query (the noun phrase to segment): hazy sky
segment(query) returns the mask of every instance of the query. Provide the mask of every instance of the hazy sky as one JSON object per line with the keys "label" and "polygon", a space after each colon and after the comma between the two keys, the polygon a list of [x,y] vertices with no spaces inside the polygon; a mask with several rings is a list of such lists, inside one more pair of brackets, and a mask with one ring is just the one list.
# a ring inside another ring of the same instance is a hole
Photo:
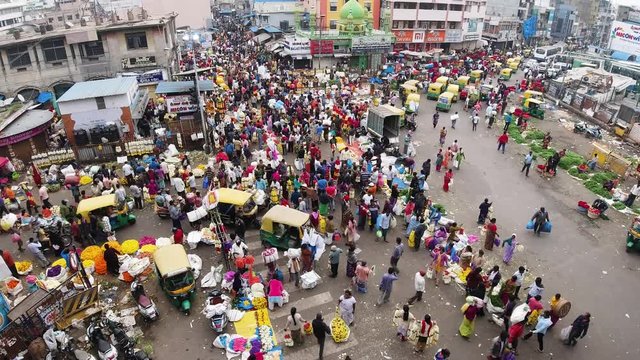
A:
{"label": "hazy sky", "polygon": [[613,0],[612,2],[619,5],[636,5],[636,6],[640,5],[639,3],[638,5],[638,0]]}

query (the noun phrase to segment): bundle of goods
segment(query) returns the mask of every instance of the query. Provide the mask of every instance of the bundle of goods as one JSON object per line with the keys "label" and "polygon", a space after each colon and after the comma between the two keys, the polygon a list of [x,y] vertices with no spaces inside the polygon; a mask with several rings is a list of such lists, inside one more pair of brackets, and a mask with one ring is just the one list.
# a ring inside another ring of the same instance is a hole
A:
{"label": "bundle of goods", "polygon": [[121,253],[130,255],[135,253],[139,250],[140,246],[138,241],[134,239],[130,239],[124,241],[121,246]]}
{"label": "bundle of goods", "polygon": [[345,322],[341,317],[337,309],[334,317],[331,321],[330,325],[331,331],[331,335],[334,341],[337,343],[345,342],[349,337],[351,331]]}

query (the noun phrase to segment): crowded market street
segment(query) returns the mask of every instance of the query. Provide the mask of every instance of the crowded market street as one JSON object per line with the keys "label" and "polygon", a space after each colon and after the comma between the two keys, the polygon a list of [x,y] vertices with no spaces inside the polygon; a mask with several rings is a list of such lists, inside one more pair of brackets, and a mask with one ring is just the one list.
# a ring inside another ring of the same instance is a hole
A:
{"label": "crowded market street", "polygon": [[[471,110],[465,110],[464,100],[454,103],[448,112],[440,112],[437,126],[432,123],[438,101],[427,100],[426,91],[420,90],[419,111],[415,117],[416,131],[401,129],[400,148],[406,136],[413,142],[415,171],[429,158],[434,163],[427,178],[426,196],[446,209],[446,217],[465,230],[474,255],[486,247],[482,268],[487,274],[494,265],[499,266],[502,280],[507,280],[523,265],[526,269],[517,305],[527,300],[528,287],[540,276],[545,287],[540,301],[547,310],[549,301],[558,292],[571,303],[571,310],[544,336],[544,350],[539,353],[536,339],[517,341],[517,359],[640,359],[640,345],[634,341],[640,322],[636,294],[639,286],[640,256],[625,252],[625,240],[632,216],[609,208],[608,219],[591,219],[575,210],[579,199],[590,203],[598,197],[562,169],[555,176],[543,176],[536,170],[544,161],[533,162],[528,177],[520,170],[529,149],[510,138],[503,152],[498,150],[498,139],[503,133],[504,121],[499,120],[489,129],[485,123],[484,103],[477,131],[472,130]],[[490,355],[494,339],[503,329],[490,321],[490,313],[475,318],[475,325],[467,339],[461,336],[462,308],[466,300],[465,283],[427,280],[422,300],[411,303],[410,312],[419,321],[428,313],[439,327],[439,340],[420,354],[415,354],[412,341],[400,341],[393,314],[403,307],[415,292],[414,275],[433,266],[433,259],[422,240],[417,251],[410,247],[405,228],[404,214],[395,216],[396,226],[383,225],[385,241],[366,225],[355,242],[355,257],[376,270],[368,279],[367,293],[357,291],[358,285],[344,272],[347,267],[348,237],[339,223],[343,216],[338,195],[333,213],[335,227],[343,236],[332,244],[341,249],[337,276],[332,278],[329,263],[330,243],[312,269],[322,278],[311,289],[304,289],[289,281],[287,258],[281,248],[275,265],[284,274],[283,285],[289,296],[288,302],[268,312],[274,335],[285,359],[318,359],[319,344],[315,337],[304,335],[305,341],[292,347],[285,346],[284,333],[292,306],[309,323],[320,311],[328,325],[346,289],[350,289],[356,301],[354,318],[347,341],[336,344],[330,336],[324,347],[324,359],[431,359],[439,349],[448,348],[452,359],[485,359]],[[139,344],[148,344],[155,360],[223,358],[224,351],[211,345],[217,336],[202,309],[210,289],[200,289],[201,281],[211,268],[225,263],[213,245],[200,242],[186,252],[200,256],[202,272],[196,280],[196,295],[189,316],[177,309],[159,286],[154,271],[144,283],[145,290],[158,307],[159,319],[151,323],[139,321],[143,334]],[[146,201],[143,209],[134,209],[135,224],[114,231],[117,240],[170,237],[176,223],[184,227],[185,249],[192,229],[187,220],[158,217],[152,201]],[[545,120],[531,119],[528,126],[553,134],[551,146],[557,149],[567,148],[588,157],[590,141],[560,125],[559,119],[575,120],[576,116],[556,107],[546,107]],[[247,222],[243,241],[255,261],[248,271],[254,271],[265,279],[274,279],[275,273],[262,256],[264,238],[256,224]],[[453,180],[443,189],[446,168],[436,172],[436,154],[451,145],[464,149],[464,158],[457,161],[459,168],[452,167]],[[559,333],[580,315],[588,312],[592,315],[588,333],[573,346],[562,344]],[[486,197],[491,203],[499,240],[486,245],[483,225],[478,224],[478,207]],[[397,277],[388,302],[377,305],[380,295],[378,285],[390,266],[390,258],[395,255]],[[117,304],[130,286],[108,273],[97,278],[103,289],[119,288],[109,301]],[[545,208],[553,227],[551,232],[535,233],[525,227],[541,206]],[[29,251],[19,252],[11,242],[11,234],[3,233],[0,237],[1,248],[10,250],[16,261],[35,261]],[[69,189],[50,193],[48,201],[55,206],[73,197]],[[506,250],[504,242],[512,234],[516,235],[512,258],[505,264],[503,255]],[[332,161],[330,143],[320,140],[319,147],[323,160]],[[287,164],[294,165],[299,157],[291,150],[281,155]],[[523,80],[522,70],[504,83],[516,86]],[[349,205],[354,215],[361,199],[357,190]],[[373,190],[380,206],[387,201],[386,192]],[[245,285],[236,290],[234,281],[233,290],[224,292],[230,296],[249,291]],[[509,97],[509,107],[519,105],[519,92]],[[174,188],[167,182],[172,194],[185,192],[185,184]],[[236,326],[230,321],[224,332],[235,334]],[[262,219],[268,209],[259,207],[257,219]],[[404,249],[398,253],[396,238],[401,238]],[[443,145],[439,141],[443,126],[447,130]],[[452,128],[451,115],[458,113],[459,119]],[[201,177],[195,187],[205,194]],[[237,265],[233,263],[223,271],[234,271]],[[228,235],[236,233],[231,224],[226,231]],[[23,233],[22,240],[26,243],[30,235]],[[242,162],[242,170],[247,171],[249,164]],[[237,46],[241,39],[235,36],[233,44]],[[290,204],[286,196],[279,204]],[[80,187],[91,194],[89,185]],[[632,186],[633,178],[622,187]],[[497,72],[491,81],[497,84]],[[526,331],[536,328],[534,322]],[[219,156],[223,148],[215,148]],[[341,316],[348,322],[349,314]],[[55,259],[49,251],[49,260]]]}

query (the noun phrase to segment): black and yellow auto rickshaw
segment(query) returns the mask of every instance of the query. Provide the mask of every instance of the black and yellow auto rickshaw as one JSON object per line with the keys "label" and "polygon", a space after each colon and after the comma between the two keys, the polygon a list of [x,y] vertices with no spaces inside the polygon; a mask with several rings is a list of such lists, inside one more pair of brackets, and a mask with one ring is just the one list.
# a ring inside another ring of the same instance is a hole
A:
{"label": "black and yellow auto rickshaw", "polygon": [[136,216],[130,213],[126,202],[119,204],[117,203],[115,194],[109,194],[81,200],[76,210],[76,213],[82,215],[82,217],[89,221],[89,214],[92,213],[99,217],[104,216],[108,216],[110,220],[111,228],[114,231],[121,228],[136,223]]}
{"label": "black and yellow auto rickshaw", "polygon": [[221,220],[226,224],[233,224],[237,217],[241,217],[245,224],[248,226],[256,222],[256,216],[258,209],[251,193],[239,190],[227,188],[220,188],[214,191],[218,202],[217,209],[220,215]]}
{"label": "black and yellow auto rickshaw", "polygon": [[303,228],[309,221],[309,214],[285,206],[277,205],[269,210],[262,218],[261,223],[260,238],[263,243],[268,243],[277,248],[285,250],[289,248],[300,248],[303,232]]}
{"label": "black and yellow auto rickshaw", "polygon": [[523,111],[527,113],[533,117],[541,119],[544,119],[544,115],[543,102],[539,100],[533,98],[529,98],[524,101]]}
{"label": "black and yellow auto rickshaw", "polygon": [[195,278],[190,263],[183,245],[173,244],[159,248],[153,253],[154,262],[160,286],[173,304],[188,316],[195,298],[196,291]]}

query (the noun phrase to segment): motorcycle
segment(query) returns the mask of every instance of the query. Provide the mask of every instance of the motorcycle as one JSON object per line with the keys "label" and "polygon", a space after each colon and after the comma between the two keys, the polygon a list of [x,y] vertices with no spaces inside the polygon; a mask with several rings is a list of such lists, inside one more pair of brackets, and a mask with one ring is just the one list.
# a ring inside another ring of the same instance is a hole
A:
{"label": "motorcycle", "polygon": [[599,126],[595,125],[589,125],[585,122],[581,121],[574,124],[573,133],[585,134],[585,137],[590,138],[601,139],[603,135],[602,130]]}
{"label": "motorcycle", "polygon": [[49,352],[46,357],[46,360],[61,359],[69,359],[69,356],[77,360],[95,360],[95,357],[87,352],[76,348],[76,344],[72,337],[63,331],[54,331],[52,327],[46,331],[43,336],[45,343],[49,349]]}
{"label": "motorcycle", "polygon": [[218,333],[222,333],[229,322],[226,313],[229,308],[229,298],[222,294],[220,290],[215,289],[209,293],[209,297],[207,299],[207,304],[204,310],[206,317],[210,319],[210,325],[213,330]]}
{"label": "motorcycle", "polygon": [[573,132],[576,133],[581,134],[586,132],[586,129],[587,125],[585,122],[581,121],[580,122],[576,122],[574,125]]}
{"label": "motorcycle", "polygon": [[154,302],[147,296],[141,283],[136,279],[131,284],[131,294],[138,307],[139,312],[140,312],[145,320],[153,321],[157,319],[159,315],[157,308]]}
{"label": "motorcycle", "polygon": [[87,328],[86,333],[91,342],[97,350],[99,359],[102,360],[116,360],[118,357],[118,351],[109,341],[102,330],[104,324],[100,321],[93,321]]}
{"label": "motorcycle", "polygon": [[115,339],[115,342],[119,349],[123,352],[125,360],[147,360],[149,359],[147,355],[143,350],[135,348],[135,344],[131,338],[127,335],[121,324],[107,319],[109,329],[110,329]]}

